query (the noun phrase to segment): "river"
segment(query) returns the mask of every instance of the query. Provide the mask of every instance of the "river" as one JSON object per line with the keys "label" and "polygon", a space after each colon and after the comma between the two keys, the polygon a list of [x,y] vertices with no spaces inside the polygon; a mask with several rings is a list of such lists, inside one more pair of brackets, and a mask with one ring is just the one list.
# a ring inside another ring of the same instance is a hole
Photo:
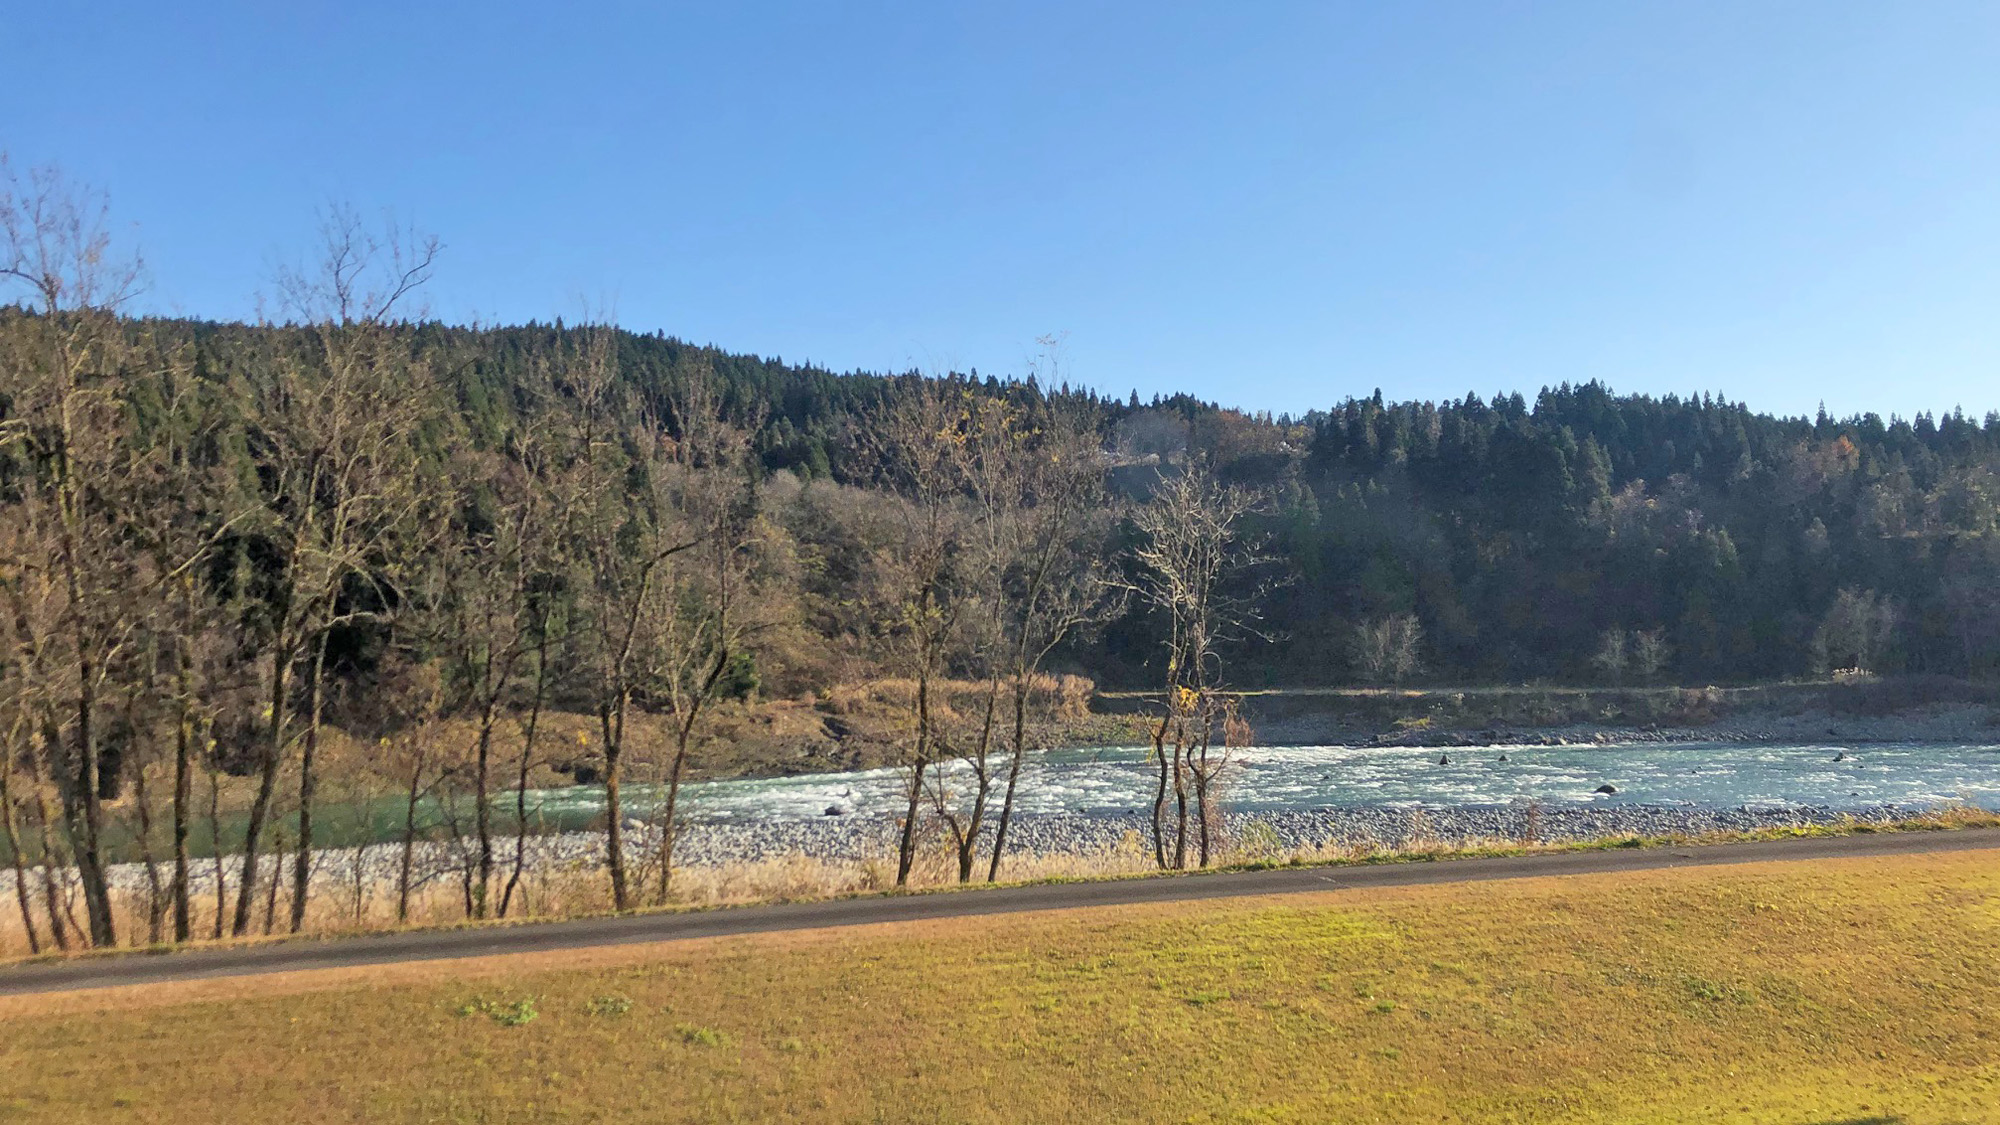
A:
{"label": "river", "polygon": [[[1312,746],[1239,749],[1224,776],[1224,802],[1236,811],[1369,807],[1403,809],[1504,805],[1531,798],[1552,805],[1641,805],[1713,809],[1806,807],[1855,808],[1962,801],[2000,811],[2000,745],[1643,743],[1605,746],[1502,746],[1459,748]],[[903,771],[881,769],[857,772],[695,782],[683,787],[683,807],[694,822],[733,823],[819,818],[836,808],[844,815],[895,815],[903,804]],[[1027,813],[1120,814],[1149,805],[1155,780],[1144,748],[1123,747],[1038,753],[1025,765],[1017,807]],[[602,788],[583,786],[535,791],[533,801],[546,817],[573,822],[602,809]],[[658,800],[659,787],[636,784],[624,788],[629,814],[643,817]],[[950,775],[957,786],[967,777],[961,766]],[[1596,792],[1609,784],[1616,794]]]}

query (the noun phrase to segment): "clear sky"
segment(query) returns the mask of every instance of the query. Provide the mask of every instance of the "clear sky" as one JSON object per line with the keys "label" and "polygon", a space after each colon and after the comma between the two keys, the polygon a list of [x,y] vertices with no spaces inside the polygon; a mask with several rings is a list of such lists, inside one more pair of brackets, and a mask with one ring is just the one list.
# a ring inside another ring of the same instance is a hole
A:
{"label": "clear sky", "polygon": [[306,246],[317,206],[340,199],[426,226],[448,245],[431,301],[447,319],[542,320],[609,305],[628,327],[834,367],[1021,370],[1039,335],[1065,332],[1068,373],[1112,393],[1184,390],[1237,406],[1296,412],[1380,387],[1392,398],[1459,396],[1599,378],[1624,391],[1715,391],[1782,413],[2000,409],[2000,4],[1990,3],[1245,3],[982,3],[382,4],[350,3],[11,4],[0,34],[0,144],[18,164],[54,163],[107,191],[149,258],[155,309],[246,318],[275,261]]}

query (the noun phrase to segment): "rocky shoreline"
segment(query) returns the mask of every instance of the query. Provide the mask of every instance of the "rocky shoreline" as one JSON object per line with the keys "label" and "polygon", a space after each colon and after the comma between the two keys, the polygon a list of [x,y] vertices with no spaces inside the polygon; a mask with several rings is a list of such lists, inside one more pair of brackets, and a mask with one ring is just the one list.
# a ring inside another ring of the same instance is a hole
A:
{"label": "rocky shoreline", "polygon": [[[1532,814],[1525,802],[1512,805],[1409,809],[1376,806],[1225,813],[1223,834],[1237,849],[1277,855],[1333,847],[1398,849],[1415,845],[1462,846],[1490,840],[1516,841],[1527,833],[1531,817],[1541,842],[1580,842],[1637,835],[1651,837],[1832,825],[1849,819],[1885,824],[1924,812],[1916,806],[1876,806],[1854,810],[1812,807],[1710,809],[1644,805],[1539,806]],[[699,866],[762,861],[800,855],[823,860],[868,861],[893,854],[897,824],[892,818],[859,816],[818,820],[687,826],[676,849],[681,862]],[[1009,853],[1039,857],[1099,854],[1130,845],[1133,835],[1150,850],[1150,817],[1141,811],[1115,814],[1046,814],[1016,818],[1009,832]],[[576,833],[583,838],[602,848],[601,833]]]}
{"label": "rocky shoreline", "polygon": [[[1276,858],[1331,849],[1450,847],[1533,838],[1542,843],[1576,843],[1628,837],[1695,836],[1719,832],[1824,826],[1846,822],[1889,823],[1921,814],[1927,807],[1887,805],[1848,809],[1814,806],[1713,808],[1651,805],[1514,805],[1420,808],[1356,807],[1224,813],[1223,832],[1234,859]],[[676,845],[676,864],[685,868],[715,868],[798,859],[858,865],[893,857],[899,824],[891,817],[858,815],[837,818],[686,824]],[[1010,829],[1009,855],[1039,858],[1150,851],[1150,818],[1140,811],[1114,814],[1045,814],[1019,817]],[[323,894],[360,883],[378,887],[395,884],[401,861],[401,845],[380,844],[359,848],[328,849],[315,854],[314,887]],[[602,831],[578,831],[528,838],[527,865],[533,872],[598,869],[603,865],[605,838]],[[470,857],[452,842],[419,843],[412,866],[418,885],[456,878]],[[628,856],[637,865],[657,854],[659,828],[634,822],[625,833]],[[145,866],[128,862],[111,867],[112,885],[123,892],[144,892]],[[215,862],[196,860],[191,873],[194,893],[213,893]],[[512,839],[497,841],[501,870],[512,867]],[[11,894],[13,873],[0,871],[0,892]],[[232,858],[225,863],[232,879],[239,864]],[[934,830],[928,847],[943,846]]]}

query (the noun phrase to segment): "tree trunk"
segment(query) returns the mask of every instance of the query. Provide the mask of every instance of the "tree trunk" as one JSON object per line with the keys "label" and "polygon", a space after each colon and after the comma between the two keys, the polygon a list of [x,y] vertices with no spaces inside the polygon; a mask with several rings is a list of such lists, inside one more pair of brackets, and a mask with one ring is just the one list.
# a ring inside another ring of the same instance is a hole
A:
{"label": "tree trunk", "polygon": [[[106,872],[102,860],[102,808],[99,790],[98,761],[94,736],[96,667],[87,658],[79,662],[79,688],[76,704],[76,757],[71,770],[62,771],[66,779],[65,808],[79,877],[82,882],[92,945],[107,947],[117,944]],[[51,727],[49,734],[61,745],[61,736]]]}
{"label": "tree trunk", "polygon": [[272,933],[275,925],[276,907],[285,851],[285,836],[282,828],[274,831],[274,842],[273,869],[267,886],[263,928],[265,935]]}
{"label": "tree trunk", "polygon": [[308,686],[308,725],[303,744],[300,775],[298,841],[294,862],[292,899],[290,905],[290,931],[295,933],[301,932],[310,891],[313,835],[313,813],[316,790],[315,756],[323,718],[323,681],[329,633],[322,630],[312,667],[311,680]]}
{"label": "tree trunk", "polygon": [[1014,696],[1013,730],[1012,751],[1008,775],[988,869],[987,882],[997,882],[1013,811],[1019,777],[1025,756],[1025,718],[1027,702],[1026,686],[1017,674]]}
{"label": "tree trunk", "polygon": [[671,888],[674,849],[677,833],[677,807],[687,749],[688,731],[684,725],[677,733],[677,746],[674,760],[670,768],[667,793],[661,820],[662,835],[659,854],[660,872],[658,887],[658,901],[660,905],[666,905]]}
{"label": "tree trunk", "polygon": [[547,672],[545,651],[538,660],[535,692],[524,734],[516,790],[516,828],[515,851],[511,872],[502,896],[498,913],[503,919],[507,915],[524,869],[527,835],[527,787],[532,761],[532,754],[545,695]]}
{"label": "tree trunk", "polygon": [[615,910],[622,913],[629,907],[623,841],[622,807],[620,793],[622,754],[622,737],[629,692],[621,687],[614,705],[600,707],[600,724],[604,736],[605,776],[607,817],[607,860]]}
{"label": "tree trunk", "polygon": [[405,825],[402,837],[398,882],[397,919],[399,923],[407,922],[412,885],[414,852],[423,768],[422,757],[418,758],[412,769],[407,793]]}
{"label": "tree trunk", "polygon": [[31,955],[42,952],[42,942],[32,914],[30,895],[28,889],[28,872],[15,821],[15,809],[11,787],[13,767],[13,750],[9,747],[1,750],[6,756],[0,763],[0,832],[4,832],[9,850],[9,857],[14,876],[14,889],[25,935]]}
{"label": "tree trunk", "polygon": [[185,942],[190,939],[190,880],[188,843],[190,819],[193,722],[187,699],[188,678],[184,666],[181,678],[181,702],[177,718],[172,807],[172,871],[170,889],[172,908],[174,941]]}
{"label": "tree trunk", "polygon": [[58,949],[65,951],[71,949],[70,924],[57,886],[59,859],[49,827],[51,820],[49,807],[38,789],[34,797],[40,851],[42,859],[41,878],[45,909],[48,916],[52,939]]}
{"label": "tree trunk", "polygon": [[929,674],[926,668],[919,673],[917,690],[918,716],[917,740],[905,819],[902,828],[899,846],[898,872],[895,886],[900,887],[906,886],[914,863],[917,823],[923,789],[923,776],[928,761],[930,724],[929,719]]}
{"label": "tree trunk", "polygon": [[152,847],[153,819],[146,767],[141,763],[134,772],[134,800],[139,826],[137,843],[147,879],[148,897],[147,923],[149,944],[157,945],[162,941],[168,902],[167,892],[161,881],[158,864]]}
{"label": "tree trunk", "polygon": [[660,857],[659,901],[664,906],[670,890],[674,847],[677,835],[677,811],[678,799],[691,744],[692,731],[707,700],[711,698],[733,654],[726,643],[719,646],[719,652],[699,690],[689,702],[687,713],[681,722],[677,724],[675,753],[670,772],[664,811]]}
{"label": "tree trunk", "polygon": [[957,842],[958,880],[961,884],[970,883],[980,836],[984,826],[984,809],[990,795],[990,781],[984,776],[977,776],[972,813],[969,817],[966,830]]}
{"label": "tree trunk", "polygon": [[250,931],[258,876],[258,854],[265,822],[273,800],[279,771],[282,763],[288,705],[286,697],[290,659],[289,647],[281,644],[272,653],[272,672],[270,736],[261,770],[259,786],[246,821],[240,879],[231,930],[237,937]]}
{"label": "tree trunk", "polygon": [[1187,769],[1184,725],[1176,729],[1173,780],[1176,805],[1176,834],[1173,864],[1175,870],[1185,870],[1188,838],[1188,808]]}
{"label": "tree trunk", "polygon": [[477,741],[475,780],[475,828],[477,848],[476,880],[472,888],[472,917],[486,918],[494,865],[494,853],[491,827],[490,758],[493,728],[497,712],[497,693],[489,693],[484,701]]}
{"label": "tree trunk", "polygon": [[661,824],[660,869],[658,896],[659,903],[665,906],[671,887],[674,846],[676,842],[678,798],[683,778],[694,715],[690,714],[687,720],[678,725],[676,751],[669,773],[668,786]]}
{"label": "tree trunk", "polygon": [[216,901],[212,937],[218,940],[223,937],[225,917],[227,913],[226,870],[223,851],[219,810],[219,770],[211,763],[208,770],[209,788],[208,814]]}
{"label": "tree trunk", "polygon": [[1160,724],[1155,728],[1153,736],[1153,756],[1158,768],[1155,799],[1153,803],[1151,821],[1156,865],[1161,870],[1168,870],[1164,820],[1170,768],[1165,745],[1166,734],[1171,715],[1163,715]]}
{"label": "tree trunk", "polygon": [[962,885],[970,882],[991,789],[991,780],[988,766],[992,739],[996,723],[999,680],[995,678],[990,681],[975,764],[976,789],[966,831],[957,840],[958,880]]}
{"label": "tree trunk", "polygon": [[1213,778],[1210,754],[1213,723],[1205,707],[1200,714],[1200,732],[1196,737],[1196,748],[1190,752],[1191,768],[1195,791],[1195,808],[1199,866],[1203,868],[1209,867],[1211,855],[1211,809],[1209,801],[1210,786]]}
{"label": "tree trunk", "polygon": [[1198,862],[1200,867],[1206,868],[1210,865],[1211,853],[1211,836],[1210,809],[1208,800],[1209,780],[1205,772],[1206,766],[1204,762],[1203,770],[1195,772],[1195,789],[1198,844]]}

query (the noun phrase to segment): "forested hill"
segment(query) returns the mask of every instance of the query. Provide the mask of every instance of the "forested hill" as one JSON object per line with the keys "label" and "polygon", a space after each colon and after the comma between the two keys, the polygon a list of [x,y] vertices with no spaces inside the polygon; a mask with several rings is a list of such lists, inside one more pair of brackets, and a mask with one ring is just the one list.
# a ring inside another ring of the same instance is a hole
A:
{"label": "forested hill", "polygon": [[[1990,674],[2000,633],[2000,551],[1994,546],[2000,418],[1776,418],[1718,398],[1621,396],[1596,383],[1545,389],[1530,403],[1517,393],[1428,404],[1350,397],[1300,418],[1248,415],[1179,396],[1149,403],[984,377],[968,386],[1039,410],[1082,411],[1098,418],[1115,480],[1129,498],[1191,454],[1207,458],[1224,479],[1269,492],[1269,503],[1252,519],[1285,582],[1259,581],[1259,631],[1232,652],[1230,679],[1245,683],[1363,682],[1412,677],[1444,682],[1662,680],[1696,683],[1792,676],[1845,667],[1964,674]],[[833,372],[621,331],[616,337],[617,371],[644,402],[697,363],[714,371],[735,416],[759,419],[755,447],[765,470],[864,489],[872,484],[862,456],[872,416],[918,376]],[[408,330],[408,344],[455,392],[464,426],[450,439],[497,447],[520,418],[541,370],[575,330],[533,324],[480,330],[428,325]],[[1155,625],[1135,609],[1068,658],[1108,682],[1145,683],[1158,645]],[[155,326],[196,341],[199,369],[211,375],[252,367],[283,330],[184,322]]]}
{"label": "forested hill", "polygon": [[[2000,419],[1781,419],[1711,398],[1617,396],[1592,384],[1543,391],[1531,409],[1519,396],[1432,405],[1350,401],[1312,420],[1280,538],[1307,580],[1289,590],[1284,621],[1359,620],[1412,609],[1425,624],[1435,667],[1466,678],[1600,677],[1646,648],[1682,683],[1785,676],[1842,667],[1966,673],[1989,672],[1996,628],[1995,465]],[[1292,656],[1307,667],[1334,656],[1309,652],[1317,631],[1295,629]]]}
{"label": "forested hill", "polygon": [[[847,480],[860,476],[849,461],[854,448],[850,423],[880,408],[897,384],[923,378],[920,373],[837,372],[693,344],[656,332],[649,335],[614,329],[617,375],[641,402],[659,406],[668,390],[689,367],[699,365],[717,376],[734,417],[759,419],[758,447],[761,463],[770,470],[790,470],[806,477]],[[580,334],[560,321],[479,329],[429,323],[403,330],[413,357],[424,361],[456,395],[466,437],[482,447],[498,446],[530,406],[530,395],[561,348]],[[205,376],[255,378],[258,363],[274,349],[300,345],[295,330],[202,321],[152,320],[135,322],[134,327],[191,343]],[[1115,405],[1090,392],[1058,388],[1049,393],[974,374],[966,378],[985,393],[1021,395],[1102,414]]]}

